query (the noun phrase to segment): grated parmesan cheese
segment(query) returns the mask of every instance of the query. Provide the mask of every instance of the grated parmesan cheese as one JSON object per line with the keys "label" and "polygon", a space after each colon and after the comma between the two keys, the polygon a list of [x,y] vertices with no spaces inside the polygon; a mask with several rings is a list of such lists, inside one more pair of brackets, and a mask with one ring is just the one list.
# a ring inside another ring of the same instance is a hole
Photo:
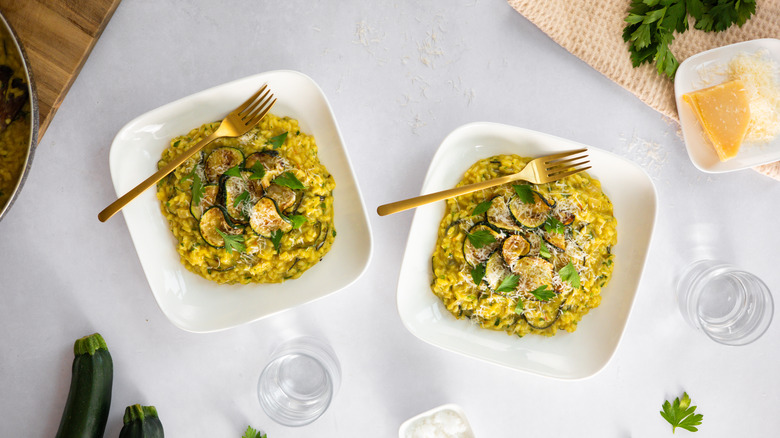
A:
{"label": "grated parmesan cheese", "polygon": [[766,51],[762,50],[752,54],[742,53],[733,58],[728,65],[728,72],[729,80],[742,80],[749,93],[750,119],[745,141],[752,142],[764,142],[774,139],[780,132],[780,87],[777,80],[778,70],[778,65],[766,56]]}

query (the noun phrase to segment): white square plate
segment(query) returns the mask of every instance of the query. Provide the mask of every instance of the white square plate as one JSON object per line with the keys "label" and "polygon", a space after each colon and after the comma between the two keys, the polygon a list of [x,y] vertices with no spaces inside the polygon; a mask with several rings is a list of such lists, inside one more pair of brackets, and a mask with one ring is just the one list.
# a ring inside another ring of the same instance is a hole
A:
{"label": "white square plate", "polygon": [[368,266],[372,251],[371,233],[364,204],[332,110],[322,91],[312,79],[295,71],[273,71],[247,77],[200,92],[163,106],[138,117],[123,127],[115,137],[110,154],[110,170],[117,195],[124,194],[157,170],[157,163],[171,139],[205,123],[220,120],[266,83],[278,99],[271,113],[298,119],[302,131],[314,136],[318,146],[320,160],[335,178],[334,205],[337,235],[331,249],[321,261],[297,279],[278,284],[222,285],[207,280],[185,269],[176,250],[176,242],[162,213],[154,190],[148,190],[124,208],[123,212],[140,260],[156,301],[163,312],[177,327],[194,332],[209,332],[234,327],[325,296],[346,287],[358,279]]}
{"label": "white square plate", "polygon": [[[688,155],[695,166],[702,171],[710,173],[721,173],[739,170],[780,160],[780,136],[766,143],[743,143],[736,157],[721,163],[689,104],[683,103],[682,96],[687,93],[721,83],[727,79],[726,68],[730,60],[741,53],[752,54],[764,49],[768,58],[780,65],[780,39],[758,39],[712,49],[687,58],[678,68],[675,78],[675,95],[677,108]],[[723,74],[716,74],[720,70]],[[707,79],[706,84],[702,77]]]}
{"label": "white square plate", "polygon": [[[605,366],[615,352],[630,313],[645,262],[656,216],[656,192],[651,180],[639,166],[616,155],[588,146],[592,168],[589,173],[601,181],[603,190],[611,199],[618,225],[618,244],[613,248],[615,268],[611,281],[602,291],[602,304],[583,317],[575,333],[559,332],[551,338],[529,335],[522,338],[482,328],[465,319],[459,320],[449,313],[430,288],[432,277],[430,261],[436,242],[438,227],[446,209],[443,201],[416,208],[401,269],[397,295],[397,304],[403,324],[417,337],[439,347],[523,371],[561,379],[578,379],[593,375]],[[455,187],[469,167],[478,160],[500,154],[516,154],[521,156],[536,157],[587,146],[561,138],[512,126],[482,122],[462,126],[446,137],[434,157],[424,181],[421,193],[429,193]]]}

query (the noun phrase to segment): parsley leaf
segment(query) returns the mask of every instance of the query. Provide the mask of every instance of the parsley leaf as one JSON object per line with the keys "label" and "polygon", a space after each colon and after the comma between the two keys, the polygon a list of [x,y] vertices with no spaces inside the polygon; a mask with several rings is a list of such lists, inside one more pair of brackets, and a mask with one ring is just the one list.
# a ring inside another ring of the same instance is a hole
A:
{"label": "parsley leaf", "polygon": [[236,207],[242,202],[246,201],[249,197],[249,192],[245,190],[240,195],[236,197],[233,203],[233,206]]}
{"label": "parsley leaf", "polygon": [[476,285],[479,285],[482,281],[486,272],[486,267],[484,264],[480,264],[470,271],[473,280]]}
{"label": "parsley leaf", "polygon": [[275,250],[279,253],[281,244],[281,239],[283,235],[283,231],[277,229],[277,230],[273,231],[270,239],[272,243]]}
{"label": "parsley leaf", "polygon": [[223,238],[227,252],[230,254],[234,250],[242,253],[246,251],[246,247],[244,244],[244,235],[230,235],[225,233],[218,229],[216,229],[217,233]]}
{"label": "parsley leaf", "polygon": [[565,230],[565,226],[556,218],[551,216],[545,222],[543,226],[545,231],[549,233],[556,233],[563,234]]}
{"label": "parsley leaf", "polygon": [[547,259],[551,258],[551,254],[549,249],[544,240],[540,239],[539,241],[540,243],[540,247],[539,252],[540,250],[540,256]]}
{"label": "parsley leaf", "polygon": [[515,307],[514,312],[519,315],[523,313],[524,309],[524,304],[522,300],[520,299],[519,298]]}
{"label": "parsley leaf", "polygon": [[543,285],[529,292],[538,300],[543,301],[547,301],[555,296],[555,291],[548,289],[548,285]]}
{"label": "parsley leaf", "polygon": [[192,187],[192,203],[198,206],[205,192],[205,189],[201,179],[198,174],[193,174],[192,178],[193,182]]}
{"label": "parsley leaf", "polygon": [[569,282],[574,289],[579,289],[580,285],[580,277],[578,272],[571,261],[567,265],[560,269],[559,274],[562,280]]}
{"label": "parsley leaf", "polygon": [[292,172],[288,171],[276,177],[275,179],[271,182],[281,186],[285,186],[291,189],[296,190],[305,189],[305,187]]}
{"label": "parsley leaf", "polygon": [[684,33],[689,27],[688,14],[696,20],[695,28],[709,32],[719,32],[725,30],[734,24],[741,26],[755,13],[756,0],[632,0],[628,14],[624,21],[627,23],[623,31],[623,40],[629,44],[628,50],[634,67],[651,62],[655,63],[658,73],[673,79],[679,64],[669,47],[675,37],[675,33]]}
{"label": "parsley leaf", "polygon": [[262,434],[257,430],[253,429],[250,425],[248,427],[244,434],[241,438],[266,438],[267,436],[266,434]]}
{"label": "parsley leaf", "polygon": [[532,190],[530,185],[524,184],[519,185],[513,185],[513,188],[517,196],[523,203],[527,204],[531,204],[535,203],[534,194],[533,190]]}
{"label": "parsley leaf", "polygon": [[490,207],[492,200],[488,200],[480,203],[475,207],[472,213],[472,216],[476,216],[485,213]]}
{"label": "parsley leaf", "polygon": [[265,176],[266,172],[265,166],[260,162],[258,161],[253,164],[253,166],[249,169],[252,173],[249,178],[250,180],[254,180],[261,179]]}
{"label": "parsley leaf", "polygon": [[288,135],[288,132],[285,132],[281,134],[268,139],[267,144],[271,144],[273,149],[277,149],[280,148],[285,141]]}
{"label": "parsley leaf", "polygon": [[495,236],[487,230],[478,230],[473,233],[467,233],[467,238],[475,248],[481,248],[496,241]]}
{"label": "parsley leaf", "polygon": [[502,280],[502,281],[496,290],[496,292],[513,292],[517,287],[519,283],[519,276],[512,274]]}
{"label": "parsley leaf", "polygon": [[303,223],[307,222],[307,218],[305,216],[301,215],[293,215],[289,217],[288,218],[292,224],[293,228],[293,229],[297,229],[301,227]]}
{"label": "parsley leaf", "polygon": [[241,177],[240,169],[239,168],[239,164],[235,166],[230,168],[226,171],[225,170],[224,175],[230,176],[233,177]]}
{"label": "parsley leaf", "polygon": [[673,403],[665,401],[662,406],[663,410],[660,413],[662,417],[672,425],[673,431],[678,427],[694,432],[699,430],[695,427],[702,424],[703,414],[693,414],[697,406],[690,406],[691,400],[687,393],[684,392],[682,399],[676,398]]}

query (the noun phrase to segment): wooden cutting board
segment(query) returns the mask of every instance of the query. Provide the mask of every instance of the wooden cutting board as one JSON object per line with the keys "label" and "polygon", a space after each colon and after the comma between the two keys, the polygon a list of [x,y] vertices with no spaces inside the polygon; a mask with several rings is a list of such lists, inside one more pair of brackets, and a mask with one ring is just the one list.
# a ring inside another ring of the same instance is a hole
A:
{"label": "wooden cutting board", "polygon": [[43,136],[53,117],[82,67],[93,47],[121,0],[0,0],[0,10],[10,23],[20,40],[27,55],[37,91],[39,107],[39,139]]}

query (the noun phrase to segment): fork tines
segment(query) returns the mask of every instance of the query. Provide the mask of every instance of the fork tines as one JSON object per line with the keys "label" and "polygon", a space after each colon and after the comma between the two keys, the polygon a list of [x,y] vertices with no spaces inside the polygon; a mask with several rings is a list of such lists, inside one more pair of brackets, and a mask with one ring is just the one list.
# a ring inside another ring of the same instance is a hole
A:
{"label": "fork tines", "polygon": [[556,179],[560,179],[586,170],[591,168],[591,166],[584,166],[589,163],[587,149],[579,149],[559,154],[549,156],[544,164],[548,177]]}

